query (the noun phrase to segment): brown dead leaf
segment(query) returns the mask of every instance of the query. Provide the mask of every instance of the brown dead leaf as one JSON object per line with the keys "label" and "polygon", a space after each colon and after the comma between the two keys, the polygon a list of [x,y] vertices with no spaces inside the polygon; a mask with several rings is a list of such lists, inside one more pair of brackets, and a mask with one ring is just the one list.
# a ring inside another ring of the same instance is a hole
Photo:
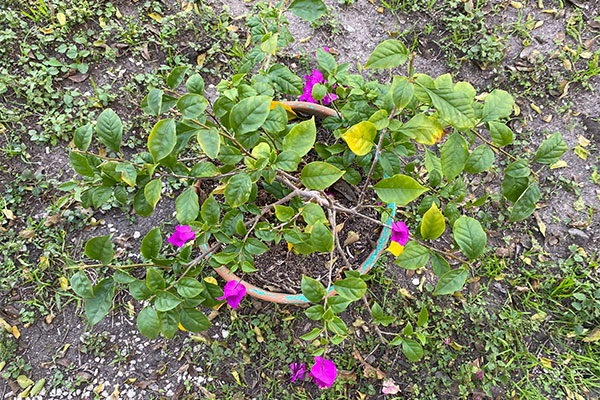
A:
{"label": "brown dead leaf", "polygon": [[20,236],[25,239],[32,239],[35,235],[35,231],[32,229],[25,229],[20,232]]}
{"label": "brown dead leaf", "polygon": [[134,387],[140,389],[144,390],[147,389],[148,386],[157,381],[154,380],[144,380],[146,381],[142,381],[134,383]]}
{"label": "brown dead leaf", "polygon": [[360,239],[360,235],[357,233],[352,231],[350,232],[349,232],[347,237],[343,244],[343,247],[345,247],[352,244],[356,242]]}
{"label": "brown dead leaf", "polygon": [[368,378],[375,378],[380,380],[386,377],[385,373],[378,368],[374,367],[365,361],[361,355],[355,347],[352,354],[354,358],[361,362],[363,369],[364,376]]}
{"label": "brown dead leaf", "polygon": [[583,340],[585,342],[595,342],[600,340],[600,327],[597,327],[588,334]]}
{"label": "brown dead leaf", "polygon": [[76,73],[76,74],[69,76],[68,75],[68,79],[74,82],[79,83],[85,81],[88,77],[90,75],[86,74]]}
{"label": "brown dead leaf", "polygon": [[351,382],[356,382],[358,378],[357,374],[355,372],[343,370],[342,371],[338,371],[338,377],[342,380],[348,381]]}
{"label": "brown dead leaf", "polygon": [[56,316],[52,313],[48,315],[45,318],[45,323],[47,324],[51,324],[53,321],[55,317]]}
{"label": "brown dead leaf", "polygon": [[61,219],[61,214],[55,214],[46,218],[46,219],[44,222],[44,226],[48,227],[59,223]]}

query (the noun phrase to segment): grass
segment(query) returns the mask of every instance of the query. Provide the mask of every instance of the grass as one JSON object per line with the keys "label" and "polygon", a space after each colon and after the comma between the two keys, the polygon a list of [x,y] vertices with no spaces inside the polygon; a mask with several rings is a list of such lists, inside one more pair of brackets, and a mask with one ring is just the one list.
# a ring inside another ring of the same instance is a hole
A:
{"label": "grass", "polygon": [[[240,399],[240,393],[259,393],[264,399],[367,398],[381,394],[381,380],[369,377],[357,355],[400,385],[402,396],[418,399],[461,398],[478,395],[524,398],[597,398],[600,391],[600,349],[597,341],[584,341],[600,323],[600,292],[598,253],[573,245],[563,257],[544,252],[538,227],[531,221],[508,235],[525,238],[528,249],[508,259],[493,255],[504,244],[500,240],[490,245],[487,257],[479,262],[462,297],[433,298],[431,283],[416,288],[401,272],[381,266],[374,273],[370,302],[378,301],[386,315],[398,317],[386,330],[399,333],[410,321],[414,322],[423,306],[430,312],[429,323],[422,328],[426,341],[424,360],[410,365],[395,347],[381,347],[367,311],[362,306],[348,312],[347,319],[363,321],[351,328],[351,338],[332,353],[340,370],[346,371],[330,391],[315,392],[310,384],[288,384],[288,364],[301,361],[311,364],[310,352],[322,344],[298,341],[298,336],[306,331],[307,321],[301,309],[271,305],[254,308],[250,302],[238,313],[223,313],[215,319],[230,332],[225,340],[196,336],[185,343],[181,353],[168,355],[172,360],[187,355],[209,380],[202,387],[220,399]],[[64,158],[63,169],[51,177],[39,171],[41,154],[67,146],[75,128],[93,120],[103,106],[119,107],[128,116],[126,144],[129,148],[143,147],[150,122],[136,112],[147,88],[159,86],[159,77],[177,65],[187,65],[218,83],[220,78],[239,68],[247,51],[240,22],[200,1],[194,18],[160,1],[138,2],[128,14],[123,2],[40,0],[27,3],[13,1],[0,12],[0,231],[0,293],[11,299],[19,291],[27,293],[14,304],[20,310],[12,319],[21,326],[40,324],[46,317],[79,307],[79,299],[60,281],[68,264],[81,250],[80,243],[71,241],[119,205],[115,200],[96,215],[81,207],[77,196],[71,198],[56,188],[73,176]],[[408,16],[426,16],[427,24],[421,34],[419,25],[403,33],[419,52],[419,38],[426,37],[442,49],[443,62],[458,70],[467,63],[494,69],[526,98],[546,97],[560,88],[560,80],[588,89],[599,73],[599,52],[585,48],[590,32],[577,8],[566,24],[568,50],[562,42],[555,62],[569,62],[572,70],[564,70],[542,60],[533,62],[530,70],[513,69],[506,57],[508,39],[531,42],[533,30],[524,13],[508,8],[484,9],[485,1],[473,1],[470,11],[458,0],[398,0],[381,2],[390,11]],[[6,361],[0,372],[7,380],[31,373],[32,367],[20,352],[17,339],[0,330],[0,360]],[[92,331],[76,350],[79,356],[105,356],[120,367],[129,356],[108,346],[107,333]],[[488,229],[501,231],[508,215],[491,197],[483,208],[472,209]],[[89,383],[67,368],[54,371],[49,385],[74,390]],[[581,197],[581,183],[560,177],[552,191]],[[494,29],[489,19],[507,12],[521,16]],[[584,208],[578,216],[592,223],[596,210]],[[199,388],[189,380],[183,392],[190,398]],[[336,17],[315,23],[338,29]],[[560,223],[570,224],[570,216],[554,215]],[[81,83],[68,78],[88,75]],[[57,20],[58,12],[66,17],[64,25]],[[518,140],[536,140],[523,133]],[[355,7],[355,2],[344,1],[345,7]],[[161,23],[149,16],[160,15]]]}

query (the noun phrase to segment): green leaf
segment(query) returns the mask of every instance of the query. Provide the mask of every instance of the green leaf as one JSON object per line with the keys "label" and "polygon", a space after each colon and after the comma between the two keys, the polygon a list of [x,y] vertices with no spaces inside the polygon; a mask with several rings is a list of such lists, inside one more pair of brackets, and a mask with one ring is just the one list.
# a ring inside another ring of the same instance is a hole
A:
{"label": "green leaf", "polygon": [[474,174],[480,173],[487,170],[493,165],[495,157],[494,152],[490,149],[488,145],[482,144],[475,149],[469,156],[465,164],[465,171],[469,173]]}
{"label": "green leaf", "polygon": [[137,327],[141,334],[150,339],[155,339],[160,332],[161,325],[159,319],[158,314],[155,309],[150,306],[148,306],[143,309],[139,312],[137,319]]}
{"label": "green leaf", "polygon": [[176,145],[176,127],[175,122],[171,119],[164,119],[157,122],[154,126],[148,138],[148,148],[153,157],[155,162],[157,162],[168,156]]}
{"label": "green leaf", "polygon": [[301,289],[303,294],[309,301],[317,303],[321,301],[326,294],[326,290],[322,284],[318,281],[314,279],[304,275],[303,274],[301,284]]}
{"label": "green leaf", "polygon": [[305,155],[313,148],[316,138],[316,126],[314,117],[310,118],[312,119],[301,122],[292,128],[288,134],[283,139],[283,151],[295,151],[301,158]]}
{"label": "green leaf", "polygon": [[389,39],[380,43],[371,54],[364,68],[373,68],[380,69],[395,68],[404,63],[408,60],[408,55],[409,53],[406,47],[401,41],[393,39]]}
{"label": "green leaf", "polygon": [[310,319],[317,321],[321,319],[324,313],[324,307],[321,305],[315,305],[310,307],[304,311],[305,315]]}
{"label": "green leaf", "polygon": [[458,90],[453,86],[451,77],[448,73],[439,77],[435,81],[435,87],[429,87],[418,82],[417,83],[430,97],[433,105],[438,111],[442,119],[459,130],[466,130],[474,127],[476,122],[475,117],[474,110],[472,105],[473,101],[469,94],[462,90]]}
{"label": "green leaf", "polygon": [[344,311],[352,301],[338,295],[333,295],[335,296],[328,297],[327,300],[327,304],[331,309],[333,313],[338,314]]}
{"label": "green leaf", "polygon": [[99,140],[111,150],[119,152],[122,139],[123,127],[122,123],[118,115],[111,109],[106,109],[98,116],[96,127],[96,131]]}
{"label": "green leaf", "polygon": [[250,197],[251,187],[252,189],[252,183],[248,175],[244,173],[239,173],[231,178],[228,182],[225,189],[225,199],[229,205],[233,208],[239,207],[247,202]]}
{"label": "green leaf", "polygon": [[301,160],[301,156],[295,151],[291,150],[287,150],[280,153],[279,154],[275,163],[273,167],[287,171],[292,172],[296,171]]}
{"label": "green leaf", "polygon": [[217,157],[219,153],[220,149],[220,136],[215,128],[211,128],[210,130],[202,129],[198,131],[197,136],[197,140],[201,147],[203,151],[209,158],[213,159]]}
{"label": "green leaf", "polygon": [[377,111],[370,116],[368,121],[372,123],[378,131],[384,129],[388,127],[390,121],[388,112],[384,109],[382,109]]}
{"label": "green leaf", "polygon": [[337,67],[335,59],[330,53],[326,51],[322,48],[318,48],[315,53],[316,59],[321,68],[331,74]]}
{"label": "green leaf", "polygon": [[176,287],[177,291],[182,297],[187,298],[194,298],[198,296],[203,291],[203,287],[201,283],[197,279],[189,277],[183,277],[177,282]]}
{"label": "green leaf", "polygon": [[510,116],[513,110],[514,104],[514,99],[507,91],[496,89],[485,98],[482,115],[483,115],[482,122],[484,122],[506,118]]}
{"label": "green leaf", "polygon": [[76,172],[83,176],[94,177],[95,173],[94,169],[90,165],[88,160],[85,156],[75,152],[70,152],[69,155],[70,164]]}
{"label": "green leaf", "polygon": [[161,330],[164,336],[168,339],[172,338],[179,329],[179,312],[176,310],[171,310],[167,312],[159,312],[158,314],[160,322]]}
{"label": "green leaf", "polygon": [[306,203],[302,209],[302,216],[305,221],[308,225],[314,225],[320,222],[325,223],[328,221],[322,208],[322,207],[314,203]]}
{"label": "green leaf", "polygon": [[420,113],[416,115],[403,125],[399,131],[400,133],[412,138],[419,143],[428,145],[432,145],[443,135],[443,129],[442,127],[436,118]]}
{"label": "green leaf", "polygon": [[163,108],[163,104],[162,104],[164,93],[161,89],[152,89],[148,94],[143,100],[141,105],[143,110],[151,115],[157,116],[160,115]]}
{"label": "green leaf", "polygon": [[511,222],[519,221],[524,219],[531,215],[536,209],[536,204],[540,199],[541,197],[537,182],[533,182],[519,197],[516,201],[513,207],[510,217]]}
{"label": "green leaf", "polygon": [[435,202],[433,202],[430,209],[424,214],[420,229],[422,237],[425,239],[435,239],[442,235],[444,231],[446,226],[444,217],[438,208]]}
{"label": "green leaf", "polygon": [[85,311],[88,322],[92,327],[108,314],[112,305],[112,300],[114,293],[114,282],[112,278],[105,278],[93,287],[93,296],[85,299]]}
{"label": "green leaf", "polygon": [[101,205],[105,203],[111,198],[113,191],[112,187],[102,185],[92,189],[92,201],[95,208],[100,208]]}
{"label": "green leaf", "polygon": [[243,99],[232,108],[230,115],[230,125],[237,135],[242,135],[246,133],[253,132],[259,129],[265,121],[269,113],[272,98],[268,96],[254,96]]}
{"label": "green leaf", "polygon": [[114,255],[113,246],[111,239],[112,235],[106,235],[93,238],[87,241],[86,245],[84,250],[86,255],[91,259],[97,260],[105,265],[109,264],[112,260]]}
{"label": "green leaf", "polygon": [[[395,106],[400,110],[406,107],[412,100],[414,96],[414,84],[409,81],[407,77],[394,76],[393,81],[391,88],[392,99]],[[416,114],[419,115],[425,115],[423,114]]]}
{"label": "green leaf", "polygon": [[287,67],[281,64],[274,64],[269,69],[268,76],[272,81],[274,86],[279,92],[295,96],[302,94],[304,84],[303,80],[290,71]]}
{"label": "green leaf", "polygon": [[301,175],[301,179],[306,188],[316,190],[323,190],[335,183],[344,173],[344,172],[332,165],[321,161],[317,161],[307,164],[302,170]]}
{"label": "green leaf", "polygon": [[326,326],[328,327],[330,331],[337,335],[342,336],[346,334],[347,332],[347,327],[343,320],[337,316],[334,316],[331,320],[326,322]]}
{"label": "green leaf", "polygon": [[156,296],[154,304],[157,310],[161,312],[166,312],[173,309],[179,305],[182,301],[182,300],[170,292],[162,290],[158,290]]}
{"label": "green leaf", "polygon": [[145,281],[139,280],[135,280],[129,283],[129,291],[133,298],[137,300],[145,300],[152,296],[153,292],[148,288]]}
{"label": "green leaf", "polygon": [[374,187],[377,194],[382,201],[386,203],[396,203],[400,205],[406,205],[428,190],[410,177],[402,174],[398,174],[389,178],[385,178],[379,181]]}
{"label": "green leaf", "polygon": [[248,238],[244,247],[244,250],[250,254],[257,255],[263,254],[269,250],[269,246],[268,248],[264,243],[259,240],[255,238]]}
{"label": "green leaf", "polygon": [[377,129],[374,124],[368,121],[363,121],[351,127],[341,136],[346,142],[351,151],[358,156],[363,156],[369,153],[373,146],[373,142],[377,134]]}
{"label": "green leaf", "polygon": [[91,141],[93,133],[93,128],[91,124],[87,124],[76,129],[74,136],[74,143],[77,148],[83,151],[85,151],[89,148]]}
{"label": "green leaf", "polygon": [[212,194],[204,201],[204,202],[201,208],[201,216],[204,221],[211,225],[217,225],[220,218],[220,214],[221,210],[219,205]]}
{"label": "green leaf", "polygon": [[176,218],[182,225],[186,225],[196,220],[198,216],[200,210],[198,197],[193,187],[189,187],[177,197],[176,202]]}
{"label": "green leaf", "polygon": [[286,222],[293,218],[295,214],[295,210],[291,207],[280,205],[274,205],[275,213],[277,219],[282,222]]}
{"label": "green leaf", "polygon": [[443,276],[443,275],[449,271],[450,271],[450,266],[446,259],[445,258],[438,254],[434,252],[432,255],[432,268],[434,273],[439,277]]}
{"label": "green leaf", "polygon": [[154,179],[147,183],[144,189],[144,196],[147,202],[154,208],[159,200],[160,200],[162,188],[162,183],[160,179]]}
{"label": "green leaf", "polygon": [[409,241],[405,246],[403,251],[396,259],[394,263],[399,266],[406,269],[412,270],[416,270],[426,265],[429,260],[430,254],[429,250],[424,247],[420,245],[415,241]]}
{"label": "green leaf", "polygon": [[429,318],[429,314],[427,308],[423,305],[418,316],[417,325],[417,327],[421,327],[423,326],[427,323]]}
{"label": "green leaf", "polygon": [[468,270],[464,268],[460,268],[453,270],[449,271],[440,277],[436,286],[433,293],[435,295],[443,295],[452,294],[462,289],[468,277]]}
{"label": "green leaf", "polygon": [[153,267],[147,269],[146,276],[146,286],[154,293],[159,290],[166,288],[166,283],[161,271]]}
{"label": "green leaf", "polygon": [[162,238],[161,233],[159,228],[157,227],[148,232],[142,241],[141,246],[141,252],[143,256],[147,259],[149,259],[157,257],[159,253],[162,246]]}
{"label": "green leaf", "polygon": [[172,89],[176,89],[183,81],[184,77],[185,79],[185,74],[188,69],[188,67],[184,66],[179,66],[181,67],[176,67],[171,71],[167,77],[166,82],[168,86]]}
{"label": "green leaf", "polygon": [[307,341],[311,341],[317,338],[322,331],[321,329],[315,328],[310,332],[299,337],[302,339]]}
{"label": "green leaf", "polygon": [[146,201],[143,189],[139,189],[134,198],[133,203],[133,207],[136,213],[141,216],[147,216],[151,215],[153,211],[153,207]]}
{"label": "green leaf", "polygon": [[123,270],[119,269],[117,269],[112,276],[115,282],[124,284],[128,284],[137,280],[134,278],[128,273]]}
{"label": "green leaf", "polygon": [[435,186],[440,186],[442,179],[442,171],[441,162],[439,158],[432,152],[426,148],[425,163],[426,168],[429,173],[428,179],[430,185]]}
{"label": "green leaf", "polygon": [[314,21],[322,16],[327,14],[327,8],[322,0],[293,0],[287,9],[295,15],[305,20],[310,21]]}
{"label": "green leaf", "polygon": [[310,233],[310,240],[312,245],[316,251],[321,252],[331,252],[334,244],[333,235],[330,229],[325,226],[322,222],[317,222],[313,227]]}
{"label": "green leaf", "polygon": [[195,309],[191,308],[183,308],[180,313],[180,322],[183,327],[187,330],[191,332],[202,332],[208,329],[211,325],[207,317],[201,312]]}
{"label": "green leaf", "polygon": [[455,221],[453,228],[453,237],[456,242],[464,254],[470,259],[474,259],[480,256],[483,252],[487,241],[487,237],[480,223],[475,219],[470,217],[462,216]]}
{"label": "green leaf", "polygon": [[350,277],[345,279],[334,282],[334,287],[337,293],[341,296],[351,301],[355,301],[363,297],[366,292],[367,288],[365,281],[363,279],[352,277]]}
{"label": "green leaf", "polygon": [[198,73],[192,75],[188,78],[186,82],[186,86],[187,90],[191,93],[202,95],[204,94],[205,84],[203,79]]}
{"label": "green leaf", "polygon": [[402,339],[402,349],[404,354],[409,361],[414,362],[419,361],[423,356],[423,349],[421,345],[416,341],[412,339]]}
{"label": "green leaf", "polygon": [[88,298],[93,296],[93,290],[92,285],[89,279],[86,274],[82,271],[78,271],[77,273],[72,276],[70,280],[70,284],[74,292],[79,296],[83,298]]}
{"label": "green leaf", "polygon": [[502,194],[510,201],[514,203],[528,187],[529,183],[529,176],[531,171],[527,162],[527,161],[521,159],[509,164],[504,171],[504,177],[501,188],[502,190]]}
{"label": "green leaf", "polygon": [[490,136],[493,143],[501,147],[511,144],[513,141],[514,135],[512,131],[506,124],[500,122],[492,121],[488,121],[488,128],[490,132]]}
{"label": "green leaf", "polygon": [[[131,187],[135,187],[137,180],[137,171],[131,163],[127,162],[121,162],[114,170],[121,173],[121,179],[127,184]],[[115,196],[116,198],[116,193]]]}
{"label": "green leaf", "polygon": [[391,316],[386,316],[383,311],[380,305],[376,302],[371,306],[371,315],[375,321],[376,324],[380,324],[384,326],[387,326],[394,322],[396,318]]}
{"label": "green leaf", "polygon": [[207,161],[203,161],[195,165],[190,172],[190,176],[197,177],[211,177],[216,176],[219,172],[215,165],[212,163]]}
{"label": "green leaf", "polygon": [[463,136],[460,133],[456,132],[450,136],[444,145],[441,150],[441,164],[443,173],[445,178],[449,182],[459,175],[463,170],[469,155],[467,143]]}
{"label": "green leaf", "polygon": [[556,162],[560,160],[561,156],[568,150],[568,147],[564,141],[560,132],[556,132],[556,133],[552,135],[541,144],[536,153],[533,161],[544,164],[551,164]]}
{"label": "green leaf", "polygon": [[192,93],[188,93],[179,98],[177,104],[177,108],[181,111],[183,119],[199,119],[202,115],[208,105],[208,101],[201,95]]}

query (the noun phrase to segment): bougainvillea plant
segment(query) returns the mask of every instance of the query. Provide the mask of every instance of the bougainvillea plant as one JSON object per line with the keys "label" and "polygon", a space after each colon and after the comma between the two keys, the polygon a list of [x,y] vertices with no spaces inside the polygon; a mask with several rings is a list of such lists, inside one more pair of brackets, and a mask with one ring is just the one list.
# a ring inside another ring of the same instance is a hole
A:
{"label": "bougainvillea plant", "polygon": [[[392,71],[385,83],[349,71],[349,64],[338,65],[333,55],[321,48],[316,51],[317,70],[306,81],[275,60],[279,48],[289,43],[280,14],[267,8],[258,19],[248,18],[255,47],[242,61],[239,73],[217,85],[218,96],[212,104],[204,95],[204,78],[185,67],[176,67],[166,78],[165,87],[151,89],[140,106],[155,122],[147,137],[147,150],[126,157],[121,149],[123,126],[119,114],[108,108],[95,121],[76,130],[70,155],[71,165],[84,179],[64,185],[84,207],[98,208],[110,201],[131,206],[138,216],[150,216],[159,205],[166,186],[175,187],[176,228],[152,228],[141,241],[139,264],[115,255],[111,235],[92,238],[85,245],[85,255],[99,263],[77,265],[69,284],[85,301],[85,313],[93,326],[110,311],[115,287],[121,287],[146,304],[137,316],[137,325],[143,336],[171,338],[180,329],[200,333],[211,326],[201,307],[211,307],[226,301],[232,308],[243,307],[246,287],[234,279],[223,286],[211,277],[211,268],[223,266],[246,275],[255,271],[254,259],[282,241],[299,254],[326,253],[330,273],[320,280],[304,275],[301,284],[302,294],[313,304],[304,314],[321,324],[301,337],[321,344],[314,350],[315,364],[308,370],[305,364],[295,363],[291,365],[292,380],[310,378],[323,388],[332,386],[337,368],[327,356],[332,344],[341,344],[349,330],[339,314],[361,299],[371,313],[374,325],[388,326],[396,322],[379,304],[366,301],[367,278],[349,269],[343,279],[333,280],[331,270],[336,263],[347,263],[335,227],[340,213],[366,219],[391,231],[386,252],[398,267],[414,270],[430,265],[438,279],[433,295],[447,295],[461,290],[468,277],[470,263],[486,252],[486,234],[474,211],[492,197],[510,209],[510,221],[520,221],[532,214],[540,197],[538,173],[532,172],[530,164],[548,165],[557,161],[567,148],[559,133],[550,136],[533,155],[522,151],[517,158],[503,148],[513,145],[513,133],[506,123],[514,108],[513,97],[502,89],[480,94],[467,82],[454,83],[449,74],[435,78],[413,72],[412,56],[401,41],[389,39],[376,46],[363,69]],[[408,360],[415,361],[422,357],[428,313],[424,307],[416,320],[408,323],[392,337],[380,336],[388,345],[400,345]],[[331,102],[338,113],[319,122],[330,133],[326,140],[317,140],[317,119],[298,116],[283,101],[307,95],[306,84],[310,85],[311,102]],[[492,170],[502,176],[501,193],[467,197],[465,181]],[[341,179],[358,188],[359,196],[350,208],[324,191]],[[417,212],[413,220],[391,219],[394,209],[415,206]],[[108,267],[113,273],[97,276],[94,285],[86,273],[88,267]],[[440,250],[436,240],[443,235],[453,238],[454,250]],[[208,181],[212,190],[200,198],[195,184]],[[380,219],[369,218],[360,212],[368,208],[379,210]],[[259,206],[255,202],[261,192],[274,201]],[[409,62],[404,76],[398,68]],[[162,245],[165,235],[171,245]],[[327,296],[331,287],[337,294]]]}

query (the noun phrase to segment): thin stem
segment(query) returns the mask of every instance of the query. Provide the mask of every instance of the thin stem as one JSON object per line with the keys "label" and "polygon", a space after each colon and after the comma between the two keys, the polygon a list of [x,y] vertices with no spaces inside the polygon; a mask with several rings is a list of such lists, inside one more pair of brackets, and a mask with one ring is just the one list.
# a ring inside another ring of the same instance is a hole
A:
{"label": "thin stem", "polygon": [[473,133],[481,140],[486,144],[491,147],[499,151],[514,161],[518,159],[500,147],[493,143],[489,141],[480,134],[474,129],[471,129],[472,134]]}
{"label": "thin stem", "polygon": [[421,241],[411,236],[411,240],[412,239],[418,242],[419,244],[428,249],[447,256],[464,264],[470,265],[470,261],[466,261],[456,256],[452,253],[437,249],[428,245]]}
{"label": "thin stem", "polygon": [[[387,339],[384,338],[378,326],[374,322],[373,326],[380,340],[385,344],[387,343]],[[362,297],[363,302],[369,313],[372,317],[372,311],[369,305],[366,296],[366,292]]]}
{"label": "thin stem", "polygon": [[153,263],[139,263],[137,264],[122,265],[102,264],[83,264],[74,266],[70,266],[66,268],[69,269],[79,269],[81,270],[91,268],[107,267],[119,270],[119,269],[128,268],[142,267],[151,266],[159,266]]}
{"label": "thin stem", "polygon": [[[380,135],[379,141],[376,148],[376,152],[368,174],[365,182],[361,191],[357,202],[357,206],[360,205],[370,182],[373,173],[380,156],[384,137],[387,130],[387,126]],[[393,116],[394,117],[396,110],[395,104],[389,116],[388,120],[392,120]]]}

